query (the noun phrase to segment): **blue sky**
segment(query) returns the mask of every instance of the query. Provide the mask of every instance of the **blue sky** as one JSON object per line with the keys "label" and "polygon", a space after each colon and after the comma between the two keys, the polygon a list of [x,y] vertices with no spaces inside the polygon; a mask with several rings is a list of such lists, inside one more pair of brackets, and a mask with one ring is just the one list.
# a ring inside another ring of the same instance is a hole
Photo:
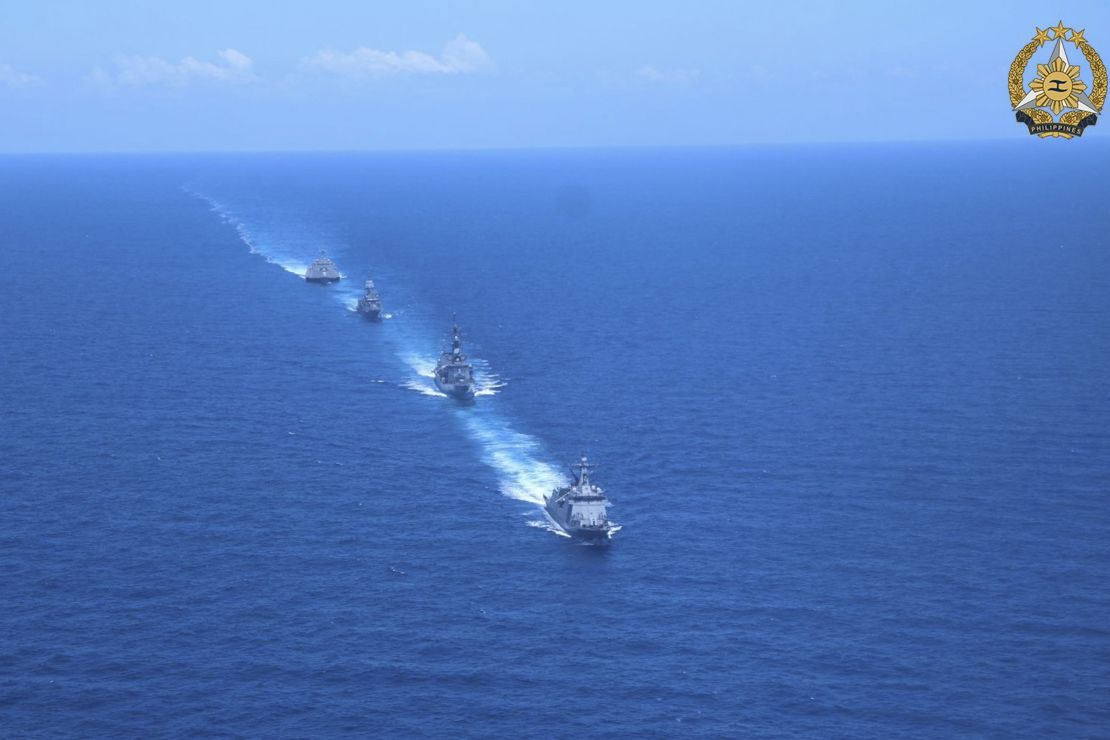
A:
{"label": "blue sky", "polygon": [[1110,60],[1110,2],[846,2],[788,0],[755,4],[736,2],[375,2],[371,0],[128,2],[4,1],[0,6],[0,151],[212,151],[647,145],[722,145],[780,142],[969,139],[1004,139],[1027,135],[1013,120],[1004,82],[1011,59],[1035,28],[1062,21],[1086,30],[1086,38]]}

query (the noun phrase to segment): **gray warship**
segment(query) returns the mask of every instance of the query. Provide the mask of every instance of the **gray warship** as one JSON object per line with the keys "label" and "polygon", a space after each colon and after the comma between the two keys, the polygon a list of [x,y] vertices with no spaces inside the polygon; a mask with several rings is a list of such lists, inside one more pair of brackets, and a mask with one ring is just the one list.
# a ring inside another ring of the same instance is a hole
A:
{"label": "gray warship", "polygon": [[338,282],[341,278],[338,268],[332,260],[326,256],[325,252],[321,250],[320,255],[307,269],[305,276],[306,282],[325,283],[323,284]]}
{"label": "gray warship", "polygon": [[610,504],[602,488],[590,482],[590,472],[594,468],[583,455],[577,466],[577,470],[571,469],[575,482],[571,485],[554,489],[544,499],[545,512],[555,525],[572,537],[590,542],[603,543],[608,541],[621,527],[608,519],[607,509]]}
{"label": "gray warship", "polygon": [[357,301],[357,311],[368,319],[376,321],[380,320],[382,309],[380,296],[372,280],[368,279],[365,283],[365,294]]}
{"label": "gray warship", "polygon": [[462,353],[460,331],[456,323],[453,328],[452,346],[450,350],[442,353],[436,366],[434,378],[436,387],[442,392],[457,399],[466,400],[473,399],[475,392],[475,386],[472,367],[468,362],[466,356]]}

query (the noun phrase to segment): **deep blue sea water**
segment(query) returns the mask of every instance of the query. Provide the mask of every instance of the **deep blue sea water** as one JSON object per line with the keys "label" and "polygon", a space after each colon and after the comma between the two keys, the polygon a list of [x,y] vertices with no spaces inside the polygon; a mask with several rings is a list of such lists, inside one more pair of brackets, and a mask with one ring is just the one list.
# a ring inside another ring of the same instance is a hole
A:
{"label": "deep blue sea water", "polygon": [[[778,148],[146,157],[4,157],[0,169],[0,699],[0,734],[6,737],[642,736],[649,737],[1105,737],[1110,730],[1110,185],[1110,146],[1092,141]],[[608,548],[582,546],[548,531],[535,503],[582,451],[596,461],[623,530]],[[472,408],[436,396],[426,375],[456,313],[486,389]],[[350,279],[332,288],[308,285],[296,274],[324,247]],[[365,276],[375,277],[390,317],[372,326],[349,309]]]}

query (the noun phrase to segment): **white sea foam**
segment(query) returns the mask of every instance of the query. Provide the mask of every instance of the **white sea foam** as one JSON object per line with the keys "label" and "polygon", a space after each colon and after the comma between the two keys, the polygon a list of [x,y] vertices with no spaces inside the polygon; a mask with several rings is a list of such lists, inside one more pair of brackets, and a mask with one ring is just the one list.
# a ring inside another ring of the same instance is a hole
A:
{"label": "white sea foam", "polygon": [[401,383],[402,387],[416,391],[423,395],[441,398],[448,398],[448,396],[435,388],[433,384],[422,380],[409,379]]}
{"label": "white sea foam", "polygon": [[301,278],[305,278],[308,266],[302,262],[290,259],[282,259],[266,256],[267,261],[280,266],[288,272]]}
{"label": "white sea foam", "polygon": [[288,254],[251,230],[228,206],[205,194],[183,185],[185,192],[207,203],[211,211],[235,229],[240,239],[250,252],[261,257],[271,264],[275,264],[291,274],[304,278],[306,274],[308,265],[302,258]]}
{"label": "white sea foam", "polygon": [[473,359],[472,361],[475,384],[475,395],[480,397],[485,396],[492,396],[498,393],[500,389],[508,384],[492,371],[489,365],[485,360]]}
{"label": "white sea foam", "polygon": [[531,519],[526,521],[526,525],[544,530],[563,537],[570,538],[571,535],[555,525],[545,513],[545,519]]}
{"label": "white sea foam", "polygon": [[348,283],[340,283],[335,285],[330,286],[332,296],[346,309],[353,312],[357,312],[357,307],[358,301],[362,295],[361,290]]}
{"label": "white sea foam", "polygon": [[[565,478],[556,467],[545,461],[541,443],[534,437],[517,431],[493,409],[480,406],[458,409],[459,416],[468,436],[479,445],[484,463],[496,472],[502,495],[542,507],[545,495],[565,482]],[[213,212],[233,227],[250,252],[303,278],[307,269],[306,263],[270,239],[254,231],[227,206],[204,194],[184,187],[187,192],[207,202]],[[433,382],[437,355],[411,349],[420,346],[428,347],[425,337],[412,336],[410,328],[390,338],[400,360],[406,364],[416,376],[402,381],[400,386],[427,396],[445,399],[447,395],[436,389]],[[495,396],[506,384],[484,360],[472,358],[477,397]],[[361,291],[355,286],[342,283],[331,287],[331,295],[347,310],[355,311]],[[569,536],[550,521],[544,512],[544,520],[529,519],[526,524],[564,536]],[[392,319],[394,315],[386,312],[382,318]]]}
{"label": "white sea foam", "polygon": [[416,353],[406,352],[401,354],[401,358],[415,373],[421,377],[430,379],[434,378],[436,360],[427,356]]}
{"label": "white sea foam", "polygon": [[540,443],[535,437],[514,430],[508,422],[492,413],[483,413],[478,409],[471,409],[462,415],[467,432],[481,447],[484,462],[498,473],[501,492],[508,497],[542,506],[546,494],[556,487],[564,483],[564,478],[554,466],[541,459],[542,452]]}

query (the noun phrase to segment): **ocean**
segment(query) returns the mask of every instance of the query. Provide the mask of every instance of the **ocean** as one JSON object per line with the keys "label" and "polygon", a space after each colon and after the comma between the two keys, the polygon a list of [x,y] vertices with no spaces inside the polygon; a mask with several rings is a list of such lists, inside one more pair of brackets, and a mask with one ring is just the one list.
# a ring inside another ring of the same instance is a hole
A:
{"label": "ocean", "polygon": [[[3,156],[0,165],[0,591],[0,734],[9,737],[990,737],[1105,737],[1110,725],[1110,253],[1106,144],[1092,141],[715,148],[150,156]],[[623,528],[608,546],[584,546],[553,531],[537,504],[585,452]],[[482,388],[471,407],[440,396],[428,376],[456,316]],[[373,325],[352,310],[365,277],[375,278],[387,317]],[[300,278],[322,248],[348,278],[325,288]]]}

